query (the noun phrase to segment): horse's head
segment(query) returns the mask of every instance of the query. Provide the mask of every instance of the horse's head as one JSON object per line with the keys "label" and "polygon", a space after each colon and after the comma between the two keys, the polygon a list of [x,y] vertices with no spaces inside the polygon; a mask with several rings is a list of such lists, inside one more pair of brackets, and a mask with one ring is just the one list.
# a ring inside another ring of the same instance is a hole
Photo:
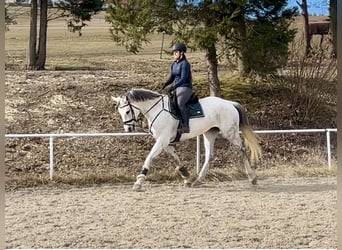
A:
{"label": "horse's head", "polygon": [[113,97],[112,95],[112,99],[116,104],[117,108],[120,115],[124,124],[124,128],[125,132],[131,132],[135,130],[136,123],[138,122],[138,118],[141,112],[139,108],[130,103],[127,97],[128,96]]}

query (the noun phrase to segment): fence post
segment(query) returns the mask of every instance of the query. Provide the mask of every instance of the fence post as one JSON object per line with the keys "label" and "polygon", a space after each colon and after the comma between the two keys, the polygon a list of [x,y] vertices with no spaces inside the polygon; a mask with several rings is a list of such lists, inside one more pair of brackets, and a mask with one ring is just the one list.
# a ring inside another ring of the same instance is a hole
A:
{"label": "fence post", "polygon": [[162,56],[164,43],[165,31],[163,31],[162,34],[162,40],[160,52],[160,59],[162,59]]}
{"label": "fence post", "polygon": [[328,163],[328,168],[330,172],[331,169],[331,154],[330,139],[330,130],[328,129],[327,128],[326,133],[327,147]]}
{"label": "fence post", "polygon": [[54,162],[53,147],[53,136],[50,136],[49,139],[49,144],[50,158],[49,156],[50,160],[50,180],[52,180],[54,172]]}

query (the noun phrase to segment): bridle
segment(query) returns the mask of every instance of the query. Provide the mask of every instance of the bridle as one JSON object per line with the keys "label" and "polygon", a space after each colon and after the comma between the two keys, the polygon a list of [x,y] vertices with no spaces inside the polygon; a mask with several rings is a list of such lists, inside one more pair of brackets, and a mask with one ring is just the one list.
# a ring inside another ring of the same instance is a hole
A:
{"label": "bridle", "polygon": [[[141,111],[140,108],[137,107],[130,103],[128,99],[127,100],[127,104],[124,105],[119,107],[119,108],[123,108],[129,106],[130,111],[132,114],[132,118],[128,120],[124,121],[123,120],[124,125],[128,125],[133,126],[133,129],[135,129],[135,123],[141,120],[141,118],[137,118],[135,115],[133,108],[134,110],[134,108],[140,111]],[[165,95],[162,95],[160,99],[155,103],[144,113],[143,114],[144,116],[148,113],[155,107],[156,107],[159,102],[162,102],[162,108],[152,120],[152,121],[149,127],[149,133],[153,134],[151,130],[153,124],[162,112],[165,111],[169,113],[171,113],[170,110],[165,109],[164,100]]]}
{"label": "bridle", "polygon": [[132,104],[127,100],[127,104],[118,107],[120,110],[120,108],[124,108],[128,106],[130,110],[131,115],[132,113],[132,118],[128,120],[124,121],[123,122],[124,125],[128,125],[133,127],[134,130],[135,128],[135,123],[139,122],[141,120],[140,118],[135,116],[134,108],[140,111],[140,109]]}

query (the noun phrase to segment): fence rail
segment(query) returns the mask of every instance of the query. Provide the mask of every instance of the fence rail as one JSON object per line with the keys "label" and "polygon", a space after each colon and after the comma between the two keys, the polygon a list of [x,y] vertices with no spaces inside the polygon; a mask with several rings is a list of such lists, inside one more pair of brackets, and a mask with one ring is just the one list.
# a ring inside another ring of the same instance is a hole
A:
{"label": "fence rail", "polygon": [[[49,153],[50,179],[54,178],[53,177],[54,171],[54,147],[53,142],[54,138],[61,137],[102,137],[106,136],[108,137],[115,136],[113,137],[126,136],[150,136],[150,133],[60,133],[62,134],[56,133],[52,133],[50,134],[5,134],[5,138],[49,138]],[[302,129],[280,130],[257,130],[253,132],[260,134],[274,134],[297,133],[326,133],[327,160],[328,164],[329,170],[331,169],[331,151],[330,132],[337,132],[337,128],[328,128],[326,129]],[[200,136],[197,136],[197,157],[196,161],[197,169],[198,174],[200,167]]]}

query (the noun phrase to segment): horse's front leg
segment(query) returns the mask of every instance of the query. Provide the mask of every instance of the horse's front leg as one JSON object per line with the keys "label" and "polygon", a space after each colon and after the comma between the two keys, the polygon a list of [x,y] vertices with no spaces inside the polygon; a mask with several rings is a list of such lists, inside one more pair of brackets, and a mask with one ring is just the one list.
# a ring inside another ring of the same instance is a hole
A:
{"label": "horse's front leg", "polygon": [[163,140],[160,140],[158,139],[152,148],[152,149],[145,160],[144,164],[140,173],[137,177],[137,179],[133,186],[133,190],[137,190],[136,191],[140,190],[145,179],[150,166],[152,163],[153,159],[159,155],[163,149],[164,148],[166,147],[168,143]]}
{"label": "horse's front leg", "polygon": [[181,166],[181,162],[179,157],[178,156],[175,151],[175,148],[172,146],[168,146],[163,149],[170,155],[171,155],[176,162],[177,165],[176,169],[181,176],[184,180],[184,184],[186,187],[190,187],[191,185],[190,179],[190,175],[186,168],[183,166]]}

